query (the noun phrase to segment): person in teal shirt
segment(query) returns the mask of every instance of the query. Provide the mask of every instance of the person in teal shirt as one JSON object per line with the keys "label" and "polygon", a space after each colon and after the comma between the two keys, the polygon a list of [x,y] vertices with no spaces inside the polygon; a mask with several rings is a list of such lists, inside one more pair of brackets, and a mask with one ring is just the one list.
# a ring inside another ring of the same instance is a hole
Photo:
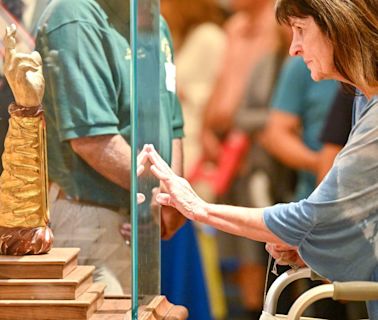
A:
{"label": "person in teal shirt", "polygon": [[271,102],[272,110],[267,123],[264,145],[269,152],[289,167],[298,170],[297,186],[295,192],[295,201],[308,197],[316,186],[317,166],[319,162],[319,151],[322,146],[319,136],[339,86],[338,82],[334,80],[325,80],[317,82],[311,79],[310,73],[302,59],[298,57],[292,57],[286,62],[280,74]]}
{"label": "person in teal shirt", "polygon": [[[36,45],[44,60],[44,74],[47,84],[44,102],[47,128],[48,160],[50,186],[51,223],[55,238],[55,247],[80,247],[79,263],[96,265],[95,280],[107,283],[106,294],[119,295],[130,293],[130,249],[119,228],[128,222],[131,160],[130,137],[130,81],[131,53],[128,41],[128,1],[56,0],[51,2],[42,15]],[[182,174],[182,152],[183,122],[181,107],[175,93],[174,76],[166,73],[166,64],[171,63],[167,48],[172,51],[172,44],[166,23],[161,19],[160,26],[161,43],[160,50],[160,99],[161,105],[159,131],[160,151],[164,158],[178,174]],[[170,238],[186,220],[171,210],[162,208],[162,228],[164,238]],[[193,231],[191,230],[191,246],[197,249]],[[196,268],[201,268],[198,253],[195,258]],[[186,301],[174,301],[178,303],[191,307]],[[189,223],[182,230],[192,229]]]}
{"label": "person in teal shirt", "polygon": [[[56,182],[70,198],[111,207],[129,208],[129,198],[125,191],[129,185],[129,170],[123,173],[114,154],[109,160],[103,154],[102,169],[93,165],[94,160],[81,153],[81,147],[95,153],[101,136],[103,148],[110,143],[122,146],[129,155],[130,121],[130,48],[125,36],[115,28],[102,8],[96,1],[81,0],[77,1],[54,1],[47,8],[40,23],[46,25],[46,29],[38,35],[37,48],[46,59],[44,40],[46,40],[49,51],[56,50],[56,76],[53,72],[45,72],[46,84],[55,90],[47,90],[45,100],[48,131],[49,172],[50,180]],[[180,140],[183,134],[183,124],[181,108],[173,92],[164,92],[162,96],[163,104],[168,106],[161,109],[163,122],[160,127],[161,151],[167,161],[171,161],[172,143],[162,143],[167,141]],[[115,165],[116,173],[111,173],[111,163]],[[93,151],[91,144],[93,140],[96,147]],[[123,163],[130,163],[125,157]],[[46,70],[52,70],[48,65]]]}

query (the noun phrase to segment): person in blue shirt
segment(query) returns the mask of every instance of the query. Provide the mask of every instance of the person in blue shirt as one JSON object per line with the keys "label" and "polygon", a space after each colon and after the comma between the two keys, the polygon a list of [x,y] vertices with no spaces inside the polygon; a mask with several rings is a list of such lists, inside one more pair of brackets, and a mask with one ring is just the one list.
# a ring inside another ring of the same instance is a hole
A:
{"label": "person in blue shirt", "polygon": [[[324,179],[308,198],[300,201],[286,204],[279,204],[265,208],[248,208],[211,204],[199,198],[185,179],[176,176],[150,145],[146,150],[152,163],[151,170],[165,185],[167,192],[159,194],[157,198],[159,203],[173,206],[189,219],[208,224],[224,231],[256,240],[273,244],[270,251],[284,263],[304,263],[321,275],[333,281],[378,281],[378,77],[378,9],[377,0],[278,0],[276,4],[276,16],[279,22],[291,25],[293,37],[290,49],[291,56],[301,56],[309,69],[313,80],[335,79],[355,86],[367,98],[358,100],[357,112],[354,116],[354,125],[347,143],[338,155],[331,169]],[[369,301],[367,305],[370,320],[378,319],[378,301]],[[277,245],[281,245],[284,249],[277,255]]]}
{"label": "person in blue shirt", "polygon": [[262,142],[266,150],[280,161],[289,167],[298,171],[294,199],[296,201],[307,198],[316,187],[316,178],[318,171],[320,152],[322,145],[319,135],[336,94],[339,86],[338,82],[334,80],[328,80],[317,82],[311,79],[310,73],[302,59],[298,57],[292,57],[286,62],[280,74],[271,103],[272,107],[265,128]]}

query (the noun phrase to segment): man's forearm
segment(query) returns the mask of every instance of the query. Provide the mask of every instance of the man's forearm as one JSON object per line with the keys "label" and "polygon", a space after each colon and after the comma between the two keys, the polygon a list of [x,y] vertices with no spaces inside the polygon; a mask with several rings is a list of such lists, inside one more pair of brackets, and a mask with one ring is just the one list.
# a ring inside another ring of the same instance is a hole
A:
{"label": "man's forearm", "polygon": [[293,169],[310,171],[314,173],[317,173],[318,154],[305,145],[301,136],[302,125],[302,121],[299,115],[273,109],[271,112],[265,129],[260,140],[266,150],[282,162]]}
{"label": "man's forearm", "polygon": [[[75,152],[96,171],[114,183],[128,190],[130,189],[131,155],[131,149],[129,145],[122,136],[118,135],[100,135],[102,136],[85,137],[74,139],[70,141],[72,147]],[[183,168],[182,143],[181,139],[174,139],[172,147],[172,168],[178,176],[183,174]]]}
{"label": "man's forearm", "polygon": [[131,154],[131,148],[124,138],[120,135],[100,135],[102,136],[85,137],[74,139],[70,141],[72,147],[75,152],[96,171],[109,180],[125,189],[130,190]]}

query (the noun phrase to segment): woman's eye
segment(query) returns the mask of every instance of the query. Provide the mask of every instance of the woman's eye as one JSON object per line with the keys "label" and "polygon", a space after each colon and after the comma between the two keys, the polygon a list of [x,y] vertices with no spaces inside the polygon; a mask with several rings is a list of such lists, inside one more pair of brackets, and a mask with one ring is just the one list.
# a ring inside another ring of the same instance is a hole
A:
{"label": "woman's eye", "polygon": [[294,26],[293,28],[294,30],[297,34],[302,35],[303,31],[303,28],[299,26]]}

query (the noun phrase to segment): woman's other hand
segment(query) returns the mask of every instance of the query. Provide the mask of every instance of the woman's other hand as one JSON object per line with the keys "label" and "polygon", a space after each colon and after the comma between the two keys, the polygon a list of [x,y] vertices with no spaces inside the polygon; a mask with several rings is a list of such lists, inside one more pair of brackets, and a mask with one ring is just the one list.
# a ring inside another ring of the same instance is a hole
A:
{"label": "woman's other hand", "polygon": [[272,257],[276,260],[277,264],[282,265],[286,265],[300,267],[305,267],[306,265],[301,258],[298,253],[297,248],[287,245],[268,243],[267,243],[265,247],[266,249]]}

